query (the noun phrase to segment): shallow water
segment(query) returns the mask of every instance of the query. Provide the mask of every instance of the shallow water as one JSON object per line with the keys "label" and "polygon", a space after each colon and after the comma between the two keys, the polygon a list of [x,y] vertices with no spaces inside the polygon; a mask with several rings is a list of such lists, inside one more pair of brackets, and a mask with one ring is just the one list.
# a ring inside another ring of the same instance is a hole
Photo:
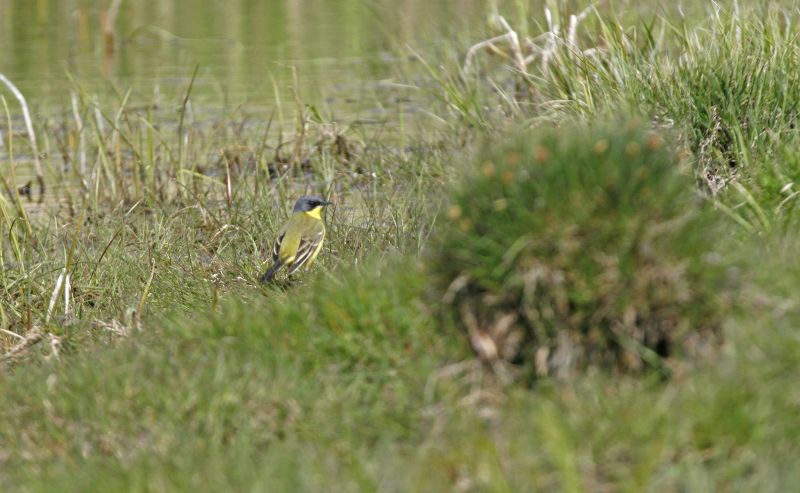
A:
{"label": "shallow water", "polygon": [[423,42],[437,26],[466,24],[483,10],[483,2],[476,0],[373,0],[242,0],[235,2],[198,0],[171,0],[121,1],[111,37],[105,35],[103,25],[113,0],[0,0],[0,71],[15,82],[37,110],[44,112],[70,104],[66,96],[73,88],[65,73],[70,72],[88,92],[107,96],[132,90],[132,101],[179,100],[185,91],[196,65],[199,69],[193,90],[193,101],[212,107],[235,108],[242,105],[264,110],[276,104],[276,99],[293,102],[295,89],[303,101],[327,107],[342,115],[369,109],[380,112],[373,95],[393,77],[399,47]]}
{"label": "shallow water", "polygon": [[[126,107],[156,108],[152,113],[141,112],[175,140],[179,111],[188,87],[193,84],[187,114],[197,139],[213,134],[211,128],[223,121],[238,122],[254,136],[272,120],[272,128],[283,125],[291,132],[296,125],[296,110],[304,105],[312,105],[325,121],[380,128],[411,124],[425,110],[427,94],[399,83],[400,65],[413,63],[407,45],[418,49],[441,34],[442,25],[459,32],[486,14],[483,0],[241,0],[234,2],[198,0],[102,0],[0,0],[0,72],[13,81],[27,98],[32,115],[48,184],[47,202],[58,198],[63,190],[79,186],[58,150],[69,147],[75,166],[76,132],[59,130],[59,126],[74,126],[71,98],[81,95],[94,101],[112,116],[127,94]],[[17,187],[34,178],[33,160],[19,106],[6,87],[0,87],[11,112]],[[4,116],[0,121],[0,175],[9,181],[9,132]],[[208,144],[201,152],[219,151],[225,141]],[[120,4],[112,25],[108,21],[114,3]],[[91,120],[91,113],[82,108],[83,117]],[[96,152],[88,160],[97,162]]]}

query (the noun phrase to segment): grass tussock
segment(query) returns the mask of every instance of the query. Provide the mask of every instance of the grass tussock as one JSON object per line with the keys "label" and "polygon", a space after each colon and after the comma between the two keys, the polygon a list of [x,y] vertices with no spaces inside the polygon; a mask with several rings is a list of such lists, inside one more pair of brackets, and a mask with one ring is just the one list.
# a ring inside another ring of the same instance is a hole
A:
{"label": "grass tussock", "polygon": [[726,281],[718,244],[713,241],[709,205],[693,192],[692,179],[680,173],[677,152],[659,135],[633,121],[613,124],[573,125],[522,133],[499,145],[488,145],[475,162],[475,170],[456,192],[448,219],[429,261],[442,294],[480,355],[489,360],[517,361],[539,374],[569,374],[576,369],[595,365],[627,371],[662,365],[662,357],[685,353],[689,346],[718,333],[722,319],[721,296],[725,296]]}

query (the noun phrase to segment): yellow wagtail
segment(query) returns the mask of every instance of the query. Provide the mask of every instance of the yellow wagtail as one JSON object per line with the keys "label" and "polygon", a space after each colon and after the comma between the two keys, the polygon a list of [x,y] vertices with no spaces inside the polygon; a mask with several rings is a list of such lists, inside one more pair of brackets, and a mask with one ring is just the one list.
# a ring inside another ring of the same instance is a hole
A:
{"label": "yellow wagtail", "polygon": [[273,265],[261,276],[261,283],[270,283],[277,272],[284,266],[288,267],[288,276],[304,265],[309,266],[313,263],[322,248],[326,230],[321,214],[322,208],[331,203],[317,195],[299,197],[295,204],[291,216],[284,226],[279,230],[272,252]]}

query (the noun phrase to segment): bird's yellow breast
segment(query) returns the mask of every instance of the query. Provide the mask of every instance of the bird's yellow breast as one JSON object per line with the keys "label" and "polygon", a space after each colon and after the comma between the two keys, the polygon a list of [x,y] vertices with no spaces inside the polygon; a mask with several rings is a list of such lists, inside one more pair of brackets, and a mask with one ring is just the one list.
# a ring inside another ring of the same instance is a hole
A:
{"label": "bird's yellow breast", "polygon": [[318,206],[313,209],[309,211],[305,211],[304,213],[316,219],[321,219],[321,212],[323,208],[322,206]]}

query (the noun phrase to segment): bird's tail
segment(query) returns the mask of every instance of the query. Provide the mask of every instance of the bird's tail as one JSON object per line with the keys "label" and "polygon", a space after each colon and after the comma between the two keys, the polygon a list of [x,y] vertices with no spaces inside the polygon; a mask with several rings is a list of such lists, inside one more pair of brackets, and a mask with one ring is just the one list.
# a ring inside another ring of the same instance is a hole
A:
{"label": "bird's tail", "polygon": [[261,276],[260,281],[261,283],[266,284],[270,283],[273,279],[278,270],[282,267],[283,264],[281,262],[277,261]]}

